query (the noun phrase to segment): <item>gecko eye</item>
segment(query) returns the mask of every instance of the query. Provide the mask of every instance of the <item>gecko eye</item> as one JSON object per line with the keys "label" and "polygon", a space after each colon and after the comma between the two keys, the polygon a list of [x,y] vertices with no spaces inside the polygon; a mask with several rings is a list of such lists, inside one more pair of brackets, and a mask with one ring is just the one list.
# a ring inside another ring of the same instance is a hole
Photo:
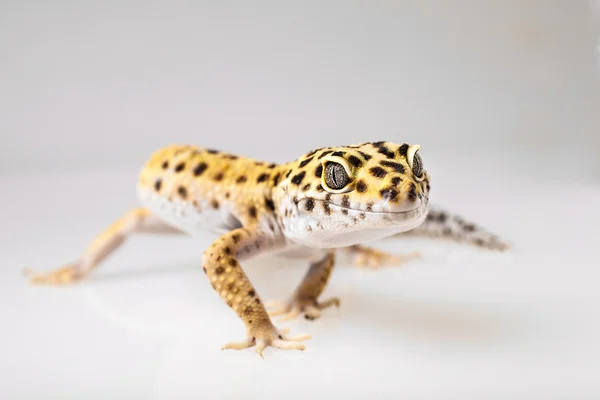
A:
{"label": "gecko eye", "polygon": [[345,169],[341,164],[334,162],[327,162],[325,169],[325,182],[330,189],[337,190],[343,189],[350,181],[350,179]]}
{"label": "gecko eye", "polygon": [[417,153],[414,154],[412,169],[413,174],[417,177],[421,177],[423,173],[423,164],[420,155]]}

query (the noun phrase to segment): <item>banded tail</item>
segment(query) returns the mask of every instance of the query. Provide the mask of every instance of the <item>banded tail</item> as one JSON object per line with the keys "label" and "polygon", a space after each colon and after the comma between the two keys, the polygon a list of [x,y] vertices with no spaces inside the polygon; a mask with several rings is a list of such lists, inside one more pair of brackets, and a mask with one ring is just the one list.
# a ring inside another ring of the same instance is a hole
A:
{"label": "banded tail", "polygon": [[501,239],[495,234],[488,231],[484,228],[472,222],[464,220],[461,216],[455,215],[440,208],[430,206],[430,210],[424,222],[418,227],[412,230],[401,233],[397,236],[421,237],[425,237],[441,239],[462,243],[499,251],[505,251],[511,248],[510,243]]}

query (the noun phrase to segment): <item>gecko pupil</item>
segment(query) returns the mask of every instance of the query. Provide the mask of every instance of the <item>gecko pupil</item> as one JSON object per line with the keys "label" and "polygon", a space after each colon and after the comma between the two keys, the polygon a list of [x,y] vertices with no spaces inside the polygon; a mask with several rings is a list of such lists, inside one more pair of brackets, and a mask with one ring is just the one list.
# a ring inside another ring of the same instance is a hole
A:
{"label": "gecko pupil", "polygon": [[327,184],[331,189],[338,190],[343,188],[349,183],[349,178],[343,166],[337,163],[330,162],[326,164],[325,173],[325,180]]}

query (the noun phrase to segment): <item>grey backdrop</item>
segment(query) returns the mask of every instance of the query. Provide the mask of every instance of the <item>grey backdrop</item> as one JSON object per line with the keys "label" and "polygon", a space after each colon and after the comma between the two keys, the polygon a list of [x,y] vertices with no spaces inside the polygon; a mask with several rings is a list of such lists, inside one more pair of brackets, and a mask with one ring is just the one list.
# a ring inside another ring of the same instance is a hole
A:
{"label": "grey backdrop", "polygon": [[528,166],[547,174],[563,172],[566,166],[600,175],[595,153],[600,146],[600,119],[598,3],[594,1],[548,0],[504,1],[416,1],[191,2],[134,2],[2,1],[0,10],[0,170],[17,172],[90,168],[138,167],[153,149],[174,142],[196,143],[281,162],[317,146],[375,140],[419,142],[429,155],[465,151],[504,156],[527,164],[532,155],[544,161]]}

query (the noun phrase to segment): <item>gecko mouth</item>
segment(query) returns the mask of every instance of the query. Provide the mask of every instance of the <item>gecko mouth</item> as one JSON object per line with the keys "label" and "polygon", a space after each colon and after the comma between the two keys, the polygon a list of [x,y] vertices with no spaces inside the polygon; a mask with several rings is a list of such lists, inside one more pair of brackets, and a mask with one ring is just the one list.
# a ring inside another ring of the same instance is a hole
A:
{"label": "gecko mouth", "polygon": [[323,204],[324,207],[327,207],[338,212],[343,212],[343,210],[353,211],[353,213],[357,213],[379,217],[383,217],[388,219],[393,222],[401,223],[422,217],[426,212],[428,208],[428,200],[421,200],[419,205],[410,209],[398,211],[373,211],[347,207],[320,199],[311,199],[314,201]]}

